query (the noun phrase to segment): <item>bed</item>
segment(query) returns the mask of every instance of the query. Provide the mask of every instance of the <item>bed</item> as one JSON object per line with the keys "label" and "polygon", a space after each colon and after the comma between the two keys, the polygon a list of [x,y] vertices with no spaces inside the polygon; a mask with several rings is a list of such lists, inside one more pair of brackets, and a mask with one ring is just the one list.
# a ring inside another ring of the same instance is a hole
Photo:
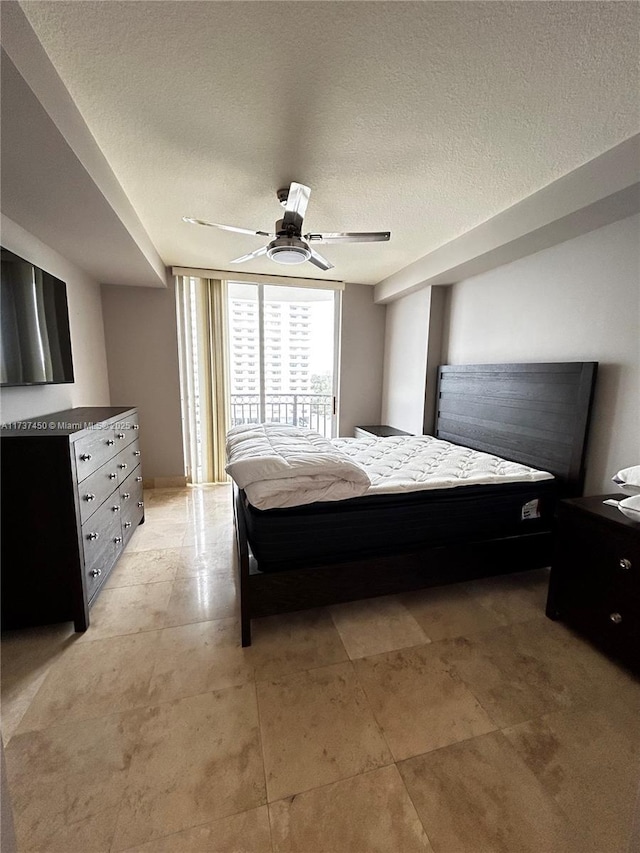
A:
{"label": "bed", "polygon": [[[596,362],[524,364],[446,365],[439,368],[435,441],[495,456],[554,475],[520,482],[476,483],[459,488],[439,487],[390,494],[369,492],[357,497],[263,510],[251,505],[244,490],[234,483],[234,512],[240,580],[242,646],[251,645],[251,622],[253,618],[546,566],[550,563],[556,499],[582,494],[586,446],[597,368]],[[356,460],[364,445],[354,439],[349,449]],[[345,440],[335,442],[344,449]]]}

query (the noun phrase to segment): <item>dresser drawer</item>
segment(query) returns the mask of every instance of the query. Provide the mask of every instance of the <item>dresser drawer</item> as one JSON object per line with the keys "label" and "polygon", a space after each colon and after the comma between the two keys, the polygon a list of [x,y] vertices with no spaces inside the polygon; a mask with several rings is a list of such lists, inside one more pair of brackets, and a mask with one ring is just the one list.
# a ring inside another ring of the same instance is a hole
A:
{"label": "dresser drawer", "polygon": [[125,447],[138,437],[139,427],[138,416],[138,412],[134,412],[124,419],[118,421],[113,425],[118,451]]}
{"label": "dresser drawer", "polygon": [[102,465],[115,456],[117,452],[115,431],[111,427],[103,428],[96,426],[88,435],[84,436],[73,443],[73,451],[76,462],[77,482],[82,482]]}
{"label": "dresser drawer", "polygon": [[[123,539],[121,525],[119,504],[113,501],[107,501],[82,527],[82,535],[87,595],[89,599],[102,583],[123,547]],[[118,506],[118,511],[114,510],[113,506]]]}
{"label": "dresser drawer", "polygon": [[122,510],[121,520],[124,543],[126,545],[135,530],[144,516],[143,485],[142,480],[141,469],[139,466],[125,481],[119,489],[119,493]]}
{"label": "dresser drawer", "polygon": [[134,438],[129,445],[121,449],[118,454],[116,461],[120,481],[126,479],[134,469],[140,465],[141,459],[141,453],[138,440]]}
{"label": "dresser drawer", "polygon": [[81,520],[82,524],[94,514],[111,493],[117,489],[119,478],[116,459],[111,459],[82,481],[78,487],[78,494]]}

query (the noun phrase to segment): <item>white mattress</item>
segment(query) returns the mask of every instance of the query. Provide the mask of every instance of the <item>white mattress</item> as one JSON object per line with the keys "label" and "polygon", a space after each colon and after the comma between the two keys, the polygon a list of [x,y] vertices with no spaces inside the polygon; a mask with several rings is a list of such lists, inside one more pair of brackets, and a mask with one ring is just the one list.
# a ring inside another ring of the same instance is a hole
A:
{"label": "white mattress", "polygon": [[553,479],[553,475],[518,463],[508,461],[496,456],[457,445],[429,436],[393,436],[395,437],[333,439],[331,443],[348,456],[366,471],[372,483],[365,494],[388,494],[476,485],[529,482]]}

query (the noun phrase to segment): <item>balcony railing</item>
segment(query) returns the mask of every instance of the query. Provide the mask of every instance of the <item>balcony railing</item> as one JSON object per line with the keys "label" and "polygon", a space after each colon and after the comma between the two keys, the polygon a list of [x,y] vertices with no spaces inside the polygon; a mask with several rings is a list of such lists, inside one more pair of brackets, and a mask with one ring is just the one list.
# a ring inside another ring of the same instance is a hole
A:
{"label": "balcony railing", "polygon": [[265,422],[276,423],[283,423],[312,429],[326,437],[330,437],[333,411],[333,396],[321,394],[295,393],[265,394],[265,418],[260,417],[260,394],[231,394],[231,425]]}

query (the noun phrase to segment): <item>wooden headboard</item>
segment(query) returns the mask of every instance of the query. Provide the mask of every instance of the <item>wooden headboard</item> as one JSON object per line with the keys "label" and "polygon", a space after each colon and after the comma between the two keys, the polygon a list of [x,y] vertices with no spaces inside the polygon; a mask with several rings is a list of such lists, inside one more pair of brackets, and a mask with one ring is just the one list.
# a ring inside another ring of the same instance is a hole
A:
{"label": "wooden headboard", "polygon": [[587,437],[598,362],[555,363],[460,365],[442,365],[439,369],[437,410],[435,435],[442,439],[551,472],[559,479],[562,497],[582,495]]}

